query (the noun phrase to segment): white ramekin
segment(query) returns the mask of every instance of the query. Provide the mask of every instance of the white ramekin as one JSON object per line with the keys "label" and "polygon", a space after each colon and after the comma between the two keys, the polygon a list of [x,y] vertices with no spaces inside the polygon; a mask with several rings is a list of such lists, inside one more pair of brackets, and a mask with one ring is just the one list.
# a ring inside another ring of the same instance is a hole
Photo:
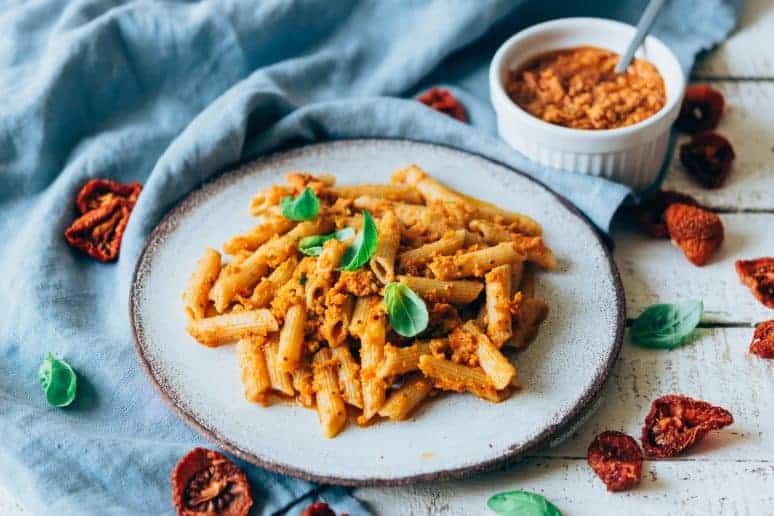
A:
{"label": "white ramekin", "polygon": [[664,162],[669,145],[670,129],[679,112],[685,85],[685,78],[677,57],[659,40],[651,36],[647,37],[636,56],[647,60],[657,67],[665,82],[667,98],[665,106],[653,116],[634,125],[608,130],[588,130],[567,128],[542,121],[523,110],[508,97],[504,87],[510,71],[518,68],[528,60],[547,51],[586,45],[602,47],[622,54],[635,31],[634,27],[620,22],[596,18],[563,18],[539,24],[518,33],[505,42],[496,53],[490,67],[490,88],[491,100],[497,116],[499,135],[511,146],[531,159],[548,167],[600,176],[640,189],[647,187],[656,180]]}

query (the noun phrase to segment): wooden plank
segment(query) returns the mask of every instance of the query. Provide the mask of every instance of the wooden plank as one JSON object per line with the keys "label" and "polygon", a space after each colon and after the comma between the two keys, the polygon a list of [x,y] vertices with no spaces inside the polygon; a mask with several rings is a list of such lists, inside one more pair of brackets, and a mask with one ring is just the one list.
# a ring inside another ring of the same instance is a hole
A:
{"label": "wooden plank", "polygon": [[765,77],[774,78],[774,29],[774,7],[770,0],[745,0],[736,29],[728,40],[699,60],[694,71],[694,77]]}
{"label": "wooden plank", "polygon": [[741,284],[734,269],[734,260],[774,255],[774,213],[737,213],[733,214],[721,214],[725,229],[725,242],[713,260],[703,267],[696,267],[687,261],[680,250],[665,239],[655,239],[644,236],[632,228],[621,225],[614,229],[613,237],[616,244],[614,256],[619,268],[626,293],[628,314],[630,318],[636,317],[645,308],[651,304],[689,298],[703,299],[705,306],[704,322],[727,323],[752,323],[774,318],[774,310],[767,308],[755,299],[749,289]]}
{"label": "wooden plank", "polygon": [[[736,156],[732,169],[726,182],[721,188],[709,190],[698,185],[686,172],[679,159],[679,144],[675,150],[668,175],[664,183],[664,188],[688,193],[707,206],[727,210],[774,210],[774,142],[771,137],[771,120],[774,115],[774,82],[718,82],[712,84],[724,93],[727,103],[727,109],[718,129],[733,145]],[[678,143],[686,142],[690,137],[680,136]]]}
{"label": "wooden plank", "polygon": [[683,394],[724,407],[734,415],[735,421],[730,427],[712,434],[694,448],[684,460],[717,462],[766,460],[774,463],[774,397],[770,393],[774,392],[774,361],[764,360],[748,353],[753,328],[700,328],[691,343],[673,351],[642,349],[631,344],[627,338],[616,366],[603,390],[597,411],[560,446],[535,452],[539,456],[584,458],[590,443],[597,434],[606,430],[623,431],[639,439],[644,420],[653,399],[666,394]]}
{"label": "wooden plank", "polygon": [[644,466],[642,484],[635,490],[625,493],[609,493],[583,460],[542,458],[531,458],[505,472],[489,474],[468,481],[437,484],[424,484],[407,488],[367,488],[355,490],[355,495],[366,502],[381,516],[463,516],[493,514],[486,507],[486,500],[496,492],[523,489],[542,494],[548,498],[566,515],[580,516],[657,514],[665,516],[754,515],[770,514],[774,503],[774,464],[762,462],[750,463],[727,462],[723,463],[660,461],[647,462]]}

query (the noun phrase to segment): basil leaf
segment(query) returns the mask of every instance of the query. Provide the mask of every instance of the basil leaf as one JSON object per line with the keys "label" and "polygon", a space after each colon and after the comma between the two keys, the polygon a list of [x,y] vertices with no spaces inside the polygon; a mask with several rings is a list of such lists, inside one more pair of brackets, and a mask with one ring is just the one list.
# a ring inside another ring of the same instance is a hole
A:
{"label": "basil leaf", "polygon": [[323,249],[323,244],[327,241],[335,238],[340,241],[347,240],[355,236],[355,232],[353,228],[346,227],[326,235],[316,235],[305,237],[300,240],[298,245],[299,251],[306,255],[313,256],[320,256]]}
{"label": "basil leaf", "polygon": [[47,353],[38,371],[38,379],[42,386],[47,400],[52,405],[58,407],[64,407],[70,405],[75,398],[77,387],[77,376],[69,364],[63,360],[55,358],[51,353]]}
{"label": "basil leaf", "polygon": [[384,291],[384,300],[391,327],[399,334],[405,337],[413,337],[425,330],[428,326],[429,318],[425,302],[407,286],[401,283],[392,282],[387,284]]}
{"label": "basil leaf", "polygon": [[376,224],[374,220],[368,211],[363,210],[363,227],[356,237],[352,244],[344,253],[341,261],[340,270],[347,271],[354,271],[368,262],[376,250],[378,239],[378,232]]}
{"label": "basil leaf", "polygon": [[683,344],[700,322],[703,311],[703,302],[699,300],[687,300],[672,304],[658,304],[652,305],[645,310],[633,322],[630,329],[630,338],[634,344],[646,348],[673,349]]}
{"label": "basil leaf", "polygon": [[295,200],[292,196],[287,196],[281,199],[280,204],[281,213],[287,219],[294,221],[303,221],[310,220],[316,217],[320,210],[320,204],[319,200],[314,192],[311,188],[307,187]]}
{"label": "basil leaf", "polygon": [[544,497],[538,494],[519,490],[499,493],[489,498],[487,505],[492,511],[502,516],[561,516],[559,509],[551,503]]}

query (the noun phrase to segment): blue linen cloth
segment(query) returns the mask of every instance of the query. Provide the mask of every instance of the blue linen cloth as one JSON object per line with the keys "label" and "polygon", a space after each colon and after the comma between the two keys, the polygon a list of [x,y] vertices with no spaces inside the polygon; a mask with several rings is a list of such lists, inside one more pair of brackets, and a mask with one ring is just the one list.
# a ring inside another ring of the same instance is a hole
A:
{"label": "blue linen cloth", "polygon": [[[126,307],[131,273],[145,238],[164,213],[192,188],[226,166],[284,147],[320,140],[359,137],[400,137],[446,144],[483,154],[529,173],[574,201],[603,231],[628,189],[604,180],[539,168],[494,138],[494,115],[488,104],[487,67],[496,46],[519,29],[545,19],[573,15],[608,16],[634,23],[646,0],[581,2],[492,0],[378,1],[285,0],[188,2],[11,0],[0,4],[0,314],[0,481],[31,514],[170,514],[169,474],[177,459],[195,445],[209,445],[171,414],[151,387],[135,359]],[[98,264],[66,246],[62,233],[75,217],[74,195],[93,176],[146,185],[129,223],[118,264]],[[676,51],[687,71],[697,53],[720,42],[734,25],[738,2],[718,0],[676,0],[668,4],[654,31]],[[254,483],[258,514],[275,514],[306,493],[329,500],[337,510],[356,515],[368,512],[342,488],[319,487],[241,463]],[[73,406],[62,410],[46,406],[35,375],[46,350],[67,359],[79,373],[79,394]],[[451,86],[469,110],[472,128],[406,99],[436,83]]]}

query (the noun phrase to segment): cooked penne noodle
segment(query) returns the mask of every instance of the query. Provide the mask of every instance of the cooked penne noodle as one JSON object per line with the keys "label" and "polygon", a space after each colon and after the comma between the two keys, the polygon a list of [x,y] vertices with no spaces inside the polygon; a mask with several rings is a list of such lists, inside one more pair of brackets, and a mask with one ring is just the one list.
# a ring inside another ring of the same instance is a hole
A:
{"label": "cooked penne noodle", "polygon": [[432,383],[426,378],[421,375],[415,375],[409,379],[389,396],[382,407],[379,411],[379,415],[394,420],[398,421],[407,419],[410,415],[432,391]]}
{"label": "cooked penne noodle", "polygon": [[211,248],[207,248],[202,258],[197,262],[195,270],[191,275],[183,295],[184,308],[189,319],[200,319],[205,317],[206,310],[209,303],[209,292],[217,278],[221,268],[221,256],[217,251]]}
{"label": "cooked penne noodle", "polygon": [[[396,171],[390,184],[336,185],[334,176],[295,172],[286,174],[287,185],[268,188],[252,198],[250,209],[263,222],[225,242],[223,249],[232,259],[224,265],[220,253],[208,248],[193,272],[183,295],[183,308],[189,319],[188,332],[203,345],[216,346],[236,341],[236,353],[245,399],[266,405],[279,394],[317,412],[324,436],[335,437],[346,425],[350,414],[364,427],[380,417],[394,421],[408,420],[435,390],[469,392],[487,401],[501,402],[519,388],[517,368],[501,351],[501,346],[523,347],[534,337],[549,308],[535,297],[535,270],[556,268],[556,258],[542,239],[540,226],[528,216],[510,212],[446,187],[415,164]],[[377,238],[362,232],[365,210],[377,223]],[[356,236],[340,242],[333,230],[353,228]],[[386,305],[385,285],[398,281],[401,285]],[[353,259],[344,271],[340,263],[348,249]],[[298,245],[303,237],[314,237],[301,251]],[[287,195],[295,199],[283,209],[280,204]]]}
{"label": "cooked penne noodle", "polygon": [[311,367],[309,364],[301,364],[292,374],[292,382],[293,388],[296,392],[296,398],[301,405],[307,408],[314,408],[315,399],[313,385],[313,375]]}
{"label": "cooked penne noodle", "polygon": [[247,295],[245,291],[253,289],[258,282],[268,271],[270,267],[276,267],[296,253],[298,240],[303,237],[330,231],[332,224],[319,218],[314,221],[302,222],[287,233],[271,240],[260,247],[245,260],[236,265],[228,265],[223,268],[217,280],[210,291],[210,298],[214,301],[216,309],[222,313],[237,294]]}
{"label": "cooked penne noodle", "polygon": [[322,334],[328,343],[330,347],[336,347],[344,343],[348,335],[348,328],[350,327],[353,312],[355,305],[355,297],[350,295],[341,294],[344,298],[343,304],[329,304],[325,309],[324,320],[321,329]]}
{"label": "cooked penne noodle", "polygon": [[361,422],[366,422],[374,416],[384,403],[386,391],[386,384],[378,375],[378,369],[384,358],[384,350],[386,334],[386,315],[381,304],[371,307],[361,339],[361,372],[363,395],[363,413],[361,417]]}
{"label": "cooked penne noodle", "polygon": [[398,255],[398,261],[400,266],[405,269],[422,265],[431,261],[436,256],[451,254],[462,248],[465,242],[466,234],[465,230],[460,229],[449,232],[440,239],[434,242],[426,244],[420,247],[403,252]]}
{"label": "cooked penne noodle", "polygon": [[418,191],[412,186],[395,184],[365,184],[367,185],[345,186],[335,186],[326,190],[340,197],[353,198],[364,196],[408,203],[418,204],[422,202],[422,198]]}
{"label": "cooked penne noodle", "polygon": [[401,234],[400,224],[395,214],[391,211],[387,211],[382,217],[378,225],[378,240],[376,249],[370,261],[370,265],[371,269],[378,280],[385,284],[393,281],[395,277],[395,260],[400,242]]}
{"label": "cooked penne noodle", "polygon": [[432,355],[421,355],[419,363],[419,367],[424,375],[434,380],[434,386],[442,390],[460,391],[468,391],[480,398],[494,402],[502,401],[502,397],[492,385],[483,369],[461,365],[446,359],[436,357]]}
{"label": "cooked penne noodle", "polygon": [[510,309],[511,289],[511,265],[505,264],[494,268],[485,275],[486,291],[486,334],[498,348],[511,337],[511,313]]}
{"label": "cooked penne noodle", "polygon": [[525,256],[517,252],[511,242],[505,242],[495,246],[454,256],[439,256],[428,266],[438,279],[447,280],[456,279],[473,276],[482,277],[490,270],[501,265],[524,261]]}
{"label": "cooked penne noodle", "polygon": [[280,216],[273,216],[264,222],[256,226],[249,231],[245,233],[232,238],[222,245],[224,253],[231,255],[235,255],[242,251],[247,251],[252,252],[275,236],[281,235],[287,232],[294,227],[295,223]]}
{"label": "cooked penne noodle", "polygon": [[238,341],[236,347],[236,351],[240,369],[240,375],[244,390],[245,398],[249,401],[254,402],[265,403],[266,399],[266,394],[271,388],[271,382],[263,349],[263,338],[245,338]]}
{"label": "cooked penne noodle", "polygon": [[406,285],[412,290],[425,300],[435,302],[446,302],[454,304],[467,304],[473,302],[479,295],[485,286],[479,281],[466,280],[446,281],[423,277],[402,275],[398,277],[398,281]]}
{"label": "cooked penne noodle", "polygon": [[251,305],[255,308],[262,308],[268,306],[274,297],[278,289],[283,285],[291,280],[294,271],[298,264],[298,260],[295,256],[291,256],[280,265],[266,277],[260,280],[249,299]]}
{"label": "cooked penne noodle", "polygon": [[[421,355],[432,353],[432,341],[415,341],[412,345],[403,347],[398,347],[388,344],[384,348],[384,359],[379,368],[377,374],[381,378],[388,378],[418,370],[419,364],[419,359]],[[443,339],[435,339],[440,342]]]}
{"label": "cooked penne noodle", "polygon": [[362,409],[363,405],[362,387],[360,380],[360,368],[347,347],[340,346],[332,349],[332,353],[334,360],[339,364],[338,373],[338,380],[342,396],[346,403],[355,407]]}
{"label": "cooked penne noodle", "polygon": [[516,374],[516,369],[500,351],[498,347],[485,335],[473,321],[469,321],[463,326],[463,330],[469,333],[473,339],[476,345],[476,353],[480,366],[484,371],[492,384],[497,390],[501,390],[509,385]]}
{"label": "cooked penne noodle", "polygon": [[511,234],[507,228],[499,224],[487,220],[475,219],[470,222],[469,225],[470,230],[481,237],[484,242],[488,244],[496,244],[511,240]]}
{"label": "cooked penne noodle", "polygon": [[306,309],[301,303],[290,307],[286,312],[284,323],[280,332],[278,352],[280,369],[287,372],[294,372],[299,366],[304,349],[304,336],[306,320]]}
{"label": "cooked penne noodle", "polygon": [[272,389],[287,396],[294,396],[295,392],[291,374],[281,369],[278,350],[278,342],[276,336],[272,336],[266,340],[263,348]]}
{"label": "cooked penne noodle", "polygon": [[190,321],[187,328],[189,334],[202,344],[212,347],[232,342],[238,339],[255,336],[264,336],[278,329],[278,323],[270,311],[266,309],[259,309],[229,313]]}
{"label": "cooked penne noodle", "polygon": [[557,265],[556,259],[552,252],[544,243],[542,237],[538,236],[531,237],[515,236],[513,243],[514,249],[519,253],[526,256],[526,260],[535,263],[544,269],[551,270],[555,269]]}
{"label": "cooked penne noodle", "polygon": [[332,359],[331,350],[327,348],[321,348],[314,356],[313,362],[314,390],[318,415],[325,437],[333,438],[343,429],[347,420],[346,408],[340,392],[335,372],[335,364]]}

